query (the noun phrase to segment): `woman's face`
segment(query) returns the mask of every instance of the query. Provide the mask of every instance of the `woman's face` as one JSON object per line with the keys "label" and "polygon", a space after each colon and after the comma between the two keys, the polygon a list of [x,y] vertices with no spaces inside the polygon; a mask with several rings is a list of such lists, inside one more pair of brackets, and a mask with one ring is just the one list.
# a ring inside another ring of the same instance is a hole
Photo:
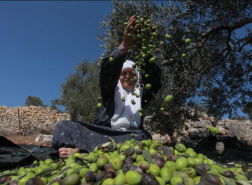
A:
{"label": "woman's face", "polygon": [[136,74],[131,73],[134,71],[132,68],[125,68],[121,73],[120,77],[120,81],[122,85],[123,89],[128,90],[130,90],[134,88],[136,82],[137,81],[133,78],[136,77]]}

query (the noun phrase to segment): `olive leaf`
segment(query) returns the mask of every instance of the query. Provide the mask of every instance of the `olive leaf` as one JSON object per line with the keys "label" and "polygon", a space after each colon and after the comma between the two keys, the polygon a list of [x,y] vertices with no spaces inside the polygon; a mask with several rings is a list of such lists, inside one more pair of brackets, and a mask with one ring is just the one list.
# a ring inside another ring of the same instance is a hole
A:
{"label": "olive leaf", "polygon": [[224,180],[226,185],[236,185],[236,182],[232,179],[226,177],[217,172],[218,176],[221,176],[223,180]]}
{"label": "olive leaf", "polygon": [[66,171],[72,167],[67,167],[63,169],[60,174],[64,173]]}
{"label": "olive leaf", "polygon": [[[114,146],[115,141],[114,143],[114,138],[113,140],[110,136],[109,139],[112,141],[108,142],[107,142],[101,145],[102,147],[106,147],[111,144],[113,144]],[[115,146],[114,147],[115,149]]]}
{"label": "olive leaf", "polygon": [[9,173],[1,174],[0,177],[7,176],[16,175],[18,173],[16,172],[11,172]]}
{"label": "olive leaf", "polygon": [[171,155],[173,154],[173,152],[170,147],[164,146],[163,149],[163,151],[167,158]]}
{"label": "olive leaf", "polygon": [[136,171],[140,173],[142,176],[143,174],[143,172],[141,168],[138,167],[133,170]]}
{"label": "olive leaf", "polygon": [[144,150],[142,154],[143,154],[144,157],[149,164],[152,164],[152,161],[150,152],[146,150]]}
{"label": "olive leaf", "polygon": [[58,170],[54,168],[48,168],[50,169],[45,169],[43,170],[39,173],[35,175],[35,177],[39,177],[53,171]]}
{"label": "olive leaf", "polygon": [[236,181],[238,184],[243,185],[251,185],[252,183],[252,182],[243,180],[240,180]]}
{"label": "olive leaf", "polygon": [[115,143],[114,138],[113,140],[110,136],[109,138],[110,138],[113,145],[113,150],[115,150]]}
{"label": "olive leaf", "polygon": [[80,167],[72,171],[70,174],[76,173],[80,173],[78,172],[83,168],[85,167],[83,166]]}
{"label": "olive leaf", "polygon": [[68,170],[65,170],[65,171],[51,180],[47,185],[51,185],[56,181],[61,180],[61,177],[66,173],[67,173]]}
{"label": "olive leaf", "polygon": [[223,176],[222,175],[223,180],[224,180],[226,185],[236,185],[235,181],[233,179],[227,178]]}
{"label": "olive leaf", "polygon": [[107,142],[103,144],[102,143],[102,147],[106,147],[112,143],[113,142]]}

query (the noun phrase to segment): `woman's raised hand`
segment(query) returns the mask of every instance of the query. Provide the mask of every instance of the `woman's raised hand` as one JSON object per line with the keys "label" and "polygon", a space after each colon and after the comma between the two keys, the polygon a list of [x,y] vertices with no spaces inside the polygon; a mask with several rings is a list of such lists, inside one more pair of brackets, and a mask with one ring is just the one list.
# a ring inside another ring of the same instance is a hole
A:
{"label": "woman's raised hand", "polygon": [[[127,53],[132,46],[135,40],[136,40],[136,36],[134,34],[137,29],[138,29],[139,25],[138,24],[132,29],[134,30],[130,30],[131,25],[132,26],[134,26],[135,21],[135,17],[133,15],[129,20],[126,27],[124,31],[124,36],[122,44],[120,46],[121,54],[124,55]],[[128,35],[129,33],[133,33],[131,38]]]}

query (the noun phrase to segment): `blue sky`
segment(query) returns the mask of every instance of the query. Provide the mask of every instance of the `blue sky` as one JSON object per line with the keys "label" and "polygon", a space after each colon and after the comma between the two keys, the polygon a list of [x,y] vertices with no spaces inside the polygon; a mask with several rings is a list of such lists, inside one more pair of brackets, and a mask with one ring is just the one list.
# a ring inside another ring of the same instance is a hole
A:
{"label": "blue sky", "polygon": [[99,45],[103,44],[96,38],[96,33],[102,34],[104,31],[99,29],[99,21],[103,21],[105,16],[111,14],[112,10],[112,3],[109,1],[76,1],[72,2],[68,1],[54,1],[50,2],[42,1],[0,1],[0,54],[0,105],[4,105],[8,107],[24,106],[28,95],[40,97],[44,104],[51,105],[51,99],[59,98],[60,92],[60,84],[64,82],[69,73],[73,73],[76,65],[84,60],[81,59],[85,58],[89,61],[93,61],[102,55],[104,49]]}
{"label": "blue sky", "polygon": [[103,54],[102,44],[96,37],[96,33],[102,35],[104,31],[99,29],[99,22],[104,21],[105,15],[110,15],[112,11],[112,3],[109,1],[17,1],[0,1],[0,82],[0,106],[4,105],[8,107],[25,106],[25,100],[29,95],[39,97],[46,105],[50,106],[52,100],[60,97],[60,84],[64,83],[69,73],[74,73],[74,67],[81,63],[84,57],[89,61],[94,61]]}

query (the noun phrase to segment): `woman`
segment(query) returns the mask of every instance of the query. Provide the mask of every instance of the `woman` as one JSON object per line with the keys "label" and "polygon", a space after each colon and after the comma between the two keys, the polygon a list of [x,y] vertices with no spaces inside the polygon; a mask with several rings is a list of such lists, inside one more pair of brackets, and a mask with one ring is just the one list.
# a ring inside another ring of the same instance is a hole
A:
{"label": "woman", "polygon": [[[94,124],[85,123],[74,121],[64,121],[59,123],[56,128],[54,133],[52,145],[53,148],[58,149],[60,157],[67,157],[75,152],[80,152],[91,151],[96,146],[109,141],[112,137],[116,143],[131,139],[131,133],[135,133],[135,140],[151,139],[151,135],[145,130],[143,130],[143,120],[140,115],[141,109],[145,107],[161,87],[161,71],[157,64],[146,62],[146,65],[142,71],[143,74],[139,74],[137,70],[134,70],[132,66],[135,62],[125,59],[126,54],[133,44],[134,38],[127,37],[127,35],[130,31],[130,26],[134,25],[135,19],[133,15],[128,22],[128,24],[124,32],[124,36],[122,44],[117,48],[108,56],[102,60],[100,75],[100,87],[103,104]],[[151,90],[147,90],[144,88],[145,84],[151,84],[152,86]],[[143,76],[148,73],[149,77],[140,79],[140,75]],[[109,62],[109,58],[113,57],[113,62]],[[134,29],[138,28],[137,24]]]}

